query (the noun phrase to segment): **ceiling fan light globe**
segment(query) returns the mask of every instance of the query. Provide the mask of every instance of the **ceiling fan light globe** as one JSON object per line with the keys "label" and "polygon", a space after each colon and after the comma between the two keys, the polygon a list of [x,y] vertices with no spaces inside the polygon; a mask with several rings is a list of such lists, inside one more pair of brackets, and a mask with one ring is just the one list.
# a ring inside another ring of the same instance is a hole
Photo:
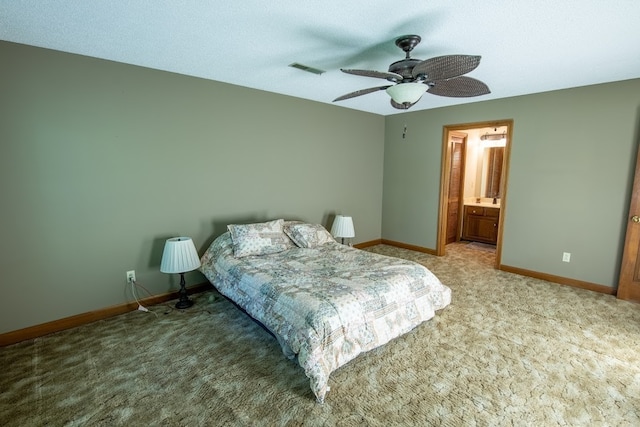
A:
{"label": "ceiling fan light globe", "polygon": [[394,101],[400,104],[412,104],[418,101],[428,88],[428,86],[422,83],[409,82],[407,83],[399,83],[386,89],[386,91]]}

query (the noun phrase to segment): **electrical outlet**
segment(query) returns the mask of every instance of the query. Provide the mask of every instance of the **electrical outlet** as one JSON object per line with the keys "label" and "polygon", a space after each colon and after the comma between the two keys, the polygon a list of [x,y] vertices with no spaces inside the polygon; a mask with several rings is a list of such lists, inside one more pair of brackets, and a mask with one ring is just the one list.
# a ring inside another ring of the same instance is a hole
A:
{"label": "electrical outlet", "polygon": [[570,262],[571,254],[572,253],[564,252],[563,254],[562,261],[565,262],[569,263]]}
{"label": "electrical outlet", "polygon": [[127,283],[132,283],[136,281],[135,270],[129,270],[131,271],[127,271],[126,274]]}

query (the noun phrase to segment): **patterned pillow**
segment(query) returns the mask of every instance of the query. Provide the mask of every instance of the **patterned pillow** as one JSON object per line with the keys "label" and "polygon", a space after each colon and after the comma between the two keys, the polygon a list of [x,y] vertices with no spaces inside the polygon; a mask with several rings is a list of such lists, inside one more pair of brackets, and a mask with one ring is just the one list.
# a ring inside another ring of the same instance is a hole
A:
{"label": "patterned pillow", "polygon": [[230,232],[233,243],[234,256],[238,258],[253,255],[265,255],[279,252],[292,248],[291,241],[283,231],[284,219],[279,219],[267,222],[241,225],[233,224],[228,225],[227,228]]}
{"label": "patterned pillow", "polygon": [[284,232],[291,238],[296,245],[302,248],[314,248],[328,243],[335,242],[335,240],[329,232],[320,224],[292,224],[284,228]]}

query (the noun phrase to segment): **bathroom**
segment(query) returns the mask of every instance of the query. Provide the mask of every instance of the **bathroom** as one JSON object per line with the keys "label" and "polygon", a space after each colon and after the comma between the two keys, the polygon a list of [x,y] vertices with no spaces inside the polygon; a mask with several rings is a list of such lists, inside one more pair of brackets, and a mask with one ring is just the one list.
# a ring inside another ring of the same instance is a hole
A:
{"label": "bathroom", "polygon": [[505,126],[501,127],[474,129],[467,130],[467,142],[466,146],[463,197],[465,204],[496,205],[499,209],[501,199],[500,188],[507,130]]}
{"label": "bathroom", "polygon": [[449,188],[447,202],[447,232],[446,244],[463,241],[495,248],[499,243],[500,221],[504,187],[505,157],[508,136],[509,132],[508,125],[503,123],[499,125],[458,128],[448,133],[448,140],[450,157]]}

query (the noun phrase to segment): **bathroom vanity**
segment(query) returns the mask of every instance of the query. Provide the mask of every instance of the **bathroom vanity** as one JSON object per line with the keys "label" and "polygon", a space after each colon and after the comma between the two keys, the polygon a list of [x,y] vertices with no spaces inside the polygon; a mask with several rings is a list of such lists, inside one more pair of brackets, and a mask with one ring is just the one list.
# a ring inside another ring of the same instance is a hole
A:
{"label": "bathroom vanity", "polygon": [[464,209],[462,239],[465,240],[474,241],[491,244],[496,244],[498,235],[498,227],[500,212],[500,206],[487,203],[477,203],[475,204],[465,204]]}

